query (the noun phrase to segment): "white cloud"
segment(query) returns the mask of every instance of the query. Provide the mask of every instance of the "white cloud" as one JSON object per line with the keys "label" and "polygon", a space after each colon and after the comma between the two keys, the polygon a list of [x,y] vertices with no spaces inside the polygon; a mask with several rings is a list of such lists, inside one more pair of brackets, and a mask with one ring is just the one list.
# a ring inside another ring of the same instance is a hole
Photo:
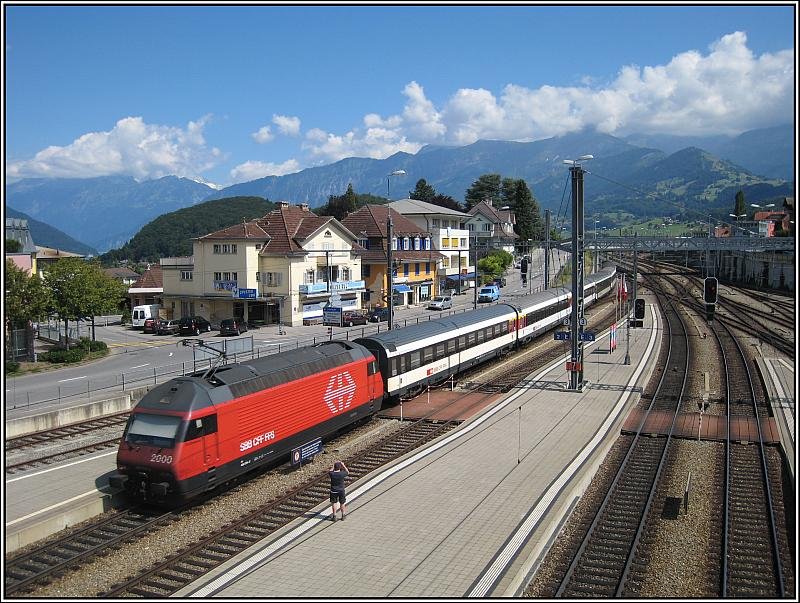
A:
{"label": "white cloud", "polygon": [[218,148],[208,148],[203,136],[203,128],[211,117],[207,115],[197,121],[190,121],[185,129],[145,123],[141,117],[127,117],[119,120],[111,131],[84,134],[66,146],[51,146],[37,153],[33,159],[13,162],[7,166],[7,176],[11,179],[30,177],[94,177],[115,174],[127,174],[139,179],[157,178],[169,175],[196,178],[203,172],[218,164],[224,158]]}
{"label": "white cloud", "polygon": [[692,49],[676,55],[666,65],[646,66],[627,65],[622,67],[613,81],[604,86],[592,77],[582,77],[580,86],[556,87],[547,85],[532,89],[513,84],[506,85],[498,97],[486,89],[459,88],[439,109],[426,97],[422,86],[413,80],[402,90],[406,100],[402,113],[385,117],[375,113],[367,113],[363,119],[364,129],[356,128],[342,135],[315,128],[307,133],[304,148],[317,161],[334,161],[350,156],[384,158],[398,151],[414,152],[426,143],[465,145],[480,139],[537,140],[590,128],[620,136],[635,132],[692,135],[737,134],[747,130],[788,122],[794,119],[794,55],[792,49],[757,56],[748,48],[746,33],[734,32],[712,43],[706,54]]}
{"label": "white cloud", "polygon": [[300,169],[299,163],[294,159],[290,159],[280,164],[268,162],[252,161],[248,161],[233,168],[230,173],[231,177],[234,182],[245,182],[268,176],[278,176],[298,172]]}
{"label": "white cloud", "polygon": [[298,136],[300,132],[301,120],[297,117],[273,114],[272,122],[276,125],[282,134],[290,136]]}
{"label": "white cloud", "polygon": [[252,138],[258,143],[263,144],[268,142],[272,140],[274,136],[271,132],[270,126],[263,126],[256,132],[251,134]]}

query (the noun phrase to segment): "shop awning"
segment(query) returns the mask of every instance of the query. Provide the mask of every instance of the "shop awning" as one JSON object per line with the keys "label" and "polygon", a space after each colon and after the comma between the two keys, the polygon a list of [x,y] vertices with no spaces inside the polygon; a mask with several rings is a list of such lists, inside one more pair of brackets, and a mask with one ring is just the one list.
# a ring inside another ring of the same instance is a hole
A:
{"label": "shop awning", "polygon": [[406,293],[411,291],[410,287],[404,284],[399,284],[401,285],[393,285],[393,291],[401,293]]}

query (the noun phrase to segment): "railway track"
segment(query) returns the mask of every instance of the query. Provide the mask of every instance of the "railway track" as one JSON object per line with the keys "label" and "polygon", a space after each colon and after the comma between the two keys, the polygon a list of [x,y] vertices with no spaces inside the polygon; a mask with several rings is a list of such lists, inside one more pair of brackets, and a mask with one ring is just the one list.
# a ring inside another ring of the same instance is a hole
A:
{"label": "railway track", "polygon": [[[621,596],[635,560],[637,544],[642,537],[646,519],[664,466],[671,438],[648,438],[639,433],[633,439],[627,453],[585,535],[564,574],[556,593],[557,597],[606,597]],[[647,411],[670,410],[673,414],[673,422],[677,415],[685,386],[688,368],[689,342],[685,326],[677,310],[669,303],[666,323],[668,328],[670,345],[665,365],[669,369],[662,371],[659,384]]]}
{"label": "railway track", "polygon": [[[277,500],[271,502],[217,531],[184,550],[107,592],[97,594],[102,597],[134,597],[159,598],[171,595],[258,541],[268,536],[329,498],[329,481],[326,473],[311,480]],[[457,422],[436,423],[420,420],[345,463],[351,471],[348,481],[358,480],[374,470],[445,433],[456,426]]]}
{"label": "railway track", "polygon": [[[132,546],[146,535],[180,520],[183,512],[195,507],[189,505],[166,512],[139,508],[101,516],[84,529],[34,548],[22,555],[8,559],[6,563],[5,591],[7,595],[24,597],[33,590],[56,580],[66,572],[74,570],[96,558],[124,546]],[[153,568],[116,587],[114,593],[125,593],[129,596],[165,596],[170,590],[153,586],[161,580],[159,571],[163,571],[164,576],[171,576],[170,567],[194,567],[193,573],[187,573],[175,590],[195,579],[218,564],[212,560],[224,560],[293,520],[328,499],[329,489],[327,473],[323,473],[297,488],[241,518],[233,519],[225,529],[219,530],[178,555],[168,556],[160,570]],[[356,480],[384,464],[454,428],[459,422],[436,423],[423,419],[383,439],[376,445],[347,460],[351,480]],[[195,504],[213,504],[213,498],[199,500]]]}
{"label": "railway track", "polygon": [[5,469],[6,474],[11,475],[21,472],[21,471],[50,464],[56,460],[62,461],[119,445],[120,437],[117,436],[112,439],[102,441],[46,455],[39,455],[35,458],[10,464],[6,464]]}
{"label": "railway track", "polygon": [[712,326],[720,342],[726,365],[727,382],[728,418],[734,415],[752,416],[759,431],[759,440],[755,446],[732,442],[729,429],[726,439],[725,522],[723,532],[721,597],[785,597],[784,578],[766,455],[760,433],[759,416],[766,413],[766,405],[760,409],[747,359],[729,328],[724,324]]}
{"label": "railway track", "polygon": [[173,512],[166,513],[140,508],[106,514],[86,528],[48,543],[29,552],[6,561],[4,576],[5,595],[20,595],[41,584],[46,583],[67,570],[73,569],[124,544],[168,523],[176,518]]}
{"label": "railway track", "polygon": [[123,426],[127,420],[130,412],[123,412],[96,418],[60,427],[6,439],[5,444],[5,452],[43,445],[50,445],[61,440],[68,440],[77,436],[101,429],[118,426]]}

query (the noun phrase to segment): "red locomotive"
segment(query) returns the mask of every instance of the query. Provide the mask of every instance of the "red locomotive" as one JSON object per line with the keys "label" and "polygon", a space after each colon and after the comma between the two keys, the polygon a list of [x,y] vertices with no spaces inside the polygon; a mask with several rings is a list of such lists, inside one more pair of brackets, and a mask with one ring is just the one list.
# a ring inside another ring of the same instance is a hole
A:
{"label": "red locomotive", "polygon": [[117,456],[117,471],[109,480],[112,487],[123,488],[137,499],[160,503],[181,501],[212,489],[248,471],[286,456],[293,449],[376,413],[380,408],[383,397],[383,383],[375,358],[366,348],[352,342],[336,341],[298,349],[250,361],[223,366],[206,375],[179,377],[153,388],[134,408],[126,426]]}

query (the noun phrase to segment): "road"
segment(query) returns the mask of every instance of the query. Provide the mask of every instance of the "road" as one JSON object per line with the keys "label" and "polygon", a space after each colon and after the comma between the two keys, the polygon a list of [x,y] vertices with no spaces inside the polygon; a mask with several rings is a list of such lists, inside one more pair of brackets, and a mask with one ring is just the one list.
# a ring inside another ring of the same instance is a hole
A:
{"label": "road", "polygon": [[[181,338],[153,335],[116,324],[96,327],[96,338],[107,343],[110,353],[107,357],[83,364],[5,379],[5,409],[7,418],[42,413],[53,409],[81,404],[90,399],[106,397],[130,388],[158,383],[193,370],[207,366],[208,360],[202,360],[196,366],[194,349],[181,345]],[[319,342],[329,339],[328,327],[320,325],[292,327],[283,327],[284,334],[280,334],[277,326],[271,325],[249,331],[241,337],[252,338],[253,353],[260,356],[281,350]],[[511,268],[506,274],[507,286],[502,288],[500,301],[508,301],[541,287],[543,281],[542,264],[534,255],[533,277],[526,288],[522,287],[519,270]],[[395,307],[394,324],[396,328],[443,314],[423,306]],[[334,338],[354,339],[387,328],[384,323],[332,329]],[[473,308],[474,289],[469,289],[453,297],[453,313]],[[211,342],[235,339],[221,336],[217,331],[201,334],[200,339]],[[558,269],[559,263],[553,263],[553,273]]]}

